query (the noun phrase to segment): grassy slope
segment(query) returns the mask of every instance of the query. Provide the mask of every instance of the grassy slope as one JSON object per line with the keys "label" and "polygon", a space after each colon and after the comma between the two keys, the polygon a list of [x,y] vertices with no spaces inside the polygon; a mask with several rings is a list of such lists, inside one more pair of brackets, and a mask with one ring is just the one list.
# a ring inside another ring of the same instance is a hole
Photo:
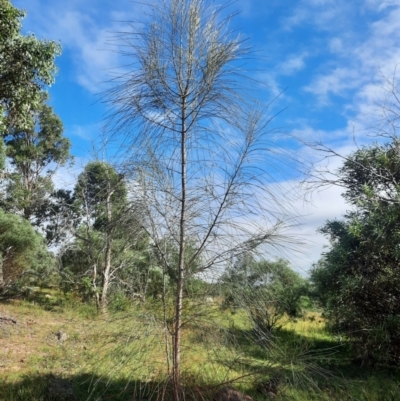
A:
{"label": "grassy slope", "polygon": [[[107,318],[94,317],[94,309],[71,299],[67,300],[55,293],[42,293],[30,301],[16,301],[0,304],[0,316],[13,316],[18,324],[0,324],[0,401],[36,401],[49,399],[47,391],[49,382],[65,383],[66,387],[73,386],[77,400],[126,400],[155,399],[162,394],[166,373],[164,333],[159,320],[159,305],[142,306],[137,304],[126,312],[111,313]],[[282,400],[400,400],[400,377],[398,372],[381,369],[371,371],[351,365],[351,354],[325,331],[325,321],[317,314],[311,314],[303,320],[287,324],[270,345],[268,341],[255,344],[251,339],[252,332],[244,314],[222,313],[217,306],[205,306],[203,312],[197,305],[191,309],[195,315],[185,327],[184,368],[187,390],[210,400],[213,387],[219,383],[235,380],[235,386],[259,400],[263,400],[267,397],[256,390],[256,383],[278,374],[281,380],[277,399]],[[57,340],[56,333],[61,330],[69,336],[64,343]]]}

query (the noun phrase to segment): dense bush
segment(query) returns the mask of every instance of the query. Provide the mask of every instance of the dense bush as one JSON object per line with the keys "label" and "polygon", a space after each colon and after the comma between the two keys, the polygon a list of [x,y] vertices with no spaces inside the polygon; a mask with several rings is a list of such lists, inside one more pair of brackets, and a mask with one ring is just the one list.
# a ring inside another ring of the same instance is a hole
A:
{"label": "dense bush", "polygon": [[17,288],[23,284],[35,284],[49,277],[49,272],[54,266],[54,260],[47,250],[42,236],[36,232],[28,221],[16,215],[6,213],[0,209],[0,286],[4,294],[9,292],[13,288]]}
{"label": "dense bush", "polygon": [[400,186],[396,183],[400,182],[400,142],[395,138],[391,143],[384,145],[373,145],[359,150],[349,157],[339,172],[341,181],[346,187],[345,198],[353,207],[341,221],[328,221],[321,230],[331,240],[331,248],[314,268],[311,275],[315,291],[321,303],[326,309],[331,322],[332,329],[345,335],[351,340],[357,352],[364,362],[373,363],[377,361],[392,364],[400,364],[400,249]]}

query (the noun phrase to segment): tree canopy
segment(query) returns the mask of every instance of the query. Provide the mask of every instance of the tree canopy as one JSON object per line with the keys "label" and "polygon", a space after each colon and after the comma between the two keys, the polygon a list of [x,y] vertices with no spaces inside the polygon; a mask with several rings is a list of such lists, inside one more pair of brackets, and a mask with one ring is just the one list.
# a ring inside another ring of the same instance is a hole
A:
{"label": "tree canopy", "polygon": [[54,61],[56,56],[60,54],[60,45],[53,41],[39,40],[33,35],[25,36],[21,34],[21,19],[25,16],[24,12],[12,6],[9,0],[0,0],[0,133],[5,133],[11,128],[21,130],[32,129],[34,122],[31,117],[31,111],[38,109],[42,99],[42,90],[53,83],[56,70]]}
{"label": "tree canopy", "polygon": [[18,213],[35,224],[39,225],[46,216],[41,205],[45,203],[47,208],[51,208],[49,201],[49,195],[53,190],[52,174],[57,167],[66,163],[69,158],[70,141],[63,136],[63,124],[52,108],[45,103],[47,97],[43,92],[41,103],[35,108],[31,110],[31,117],[33,124],[30,128],[22,129],[11,127],[8,132],[3,135],[6,148],[6,155],[10,163],[10,171],[6,176],[7,185],[6,190],[6,196],[3,202],[3,208]]}
{"label": "tree canopy", "polygon": [[113,166],[105,162],[97,161],[88,163],[85,167],[84,170],[79,176],[74,190],[76,201],[75,205],[83,210],[84,214],[88,213],[90,218],[94,218],[94,226],[100,229],[102,225],[106,224],[107,216],[106,215],[107,199],[110,203],[113,215],[122,209],[127,207],[127,194],[126,183],[123,175],[117,172]]}

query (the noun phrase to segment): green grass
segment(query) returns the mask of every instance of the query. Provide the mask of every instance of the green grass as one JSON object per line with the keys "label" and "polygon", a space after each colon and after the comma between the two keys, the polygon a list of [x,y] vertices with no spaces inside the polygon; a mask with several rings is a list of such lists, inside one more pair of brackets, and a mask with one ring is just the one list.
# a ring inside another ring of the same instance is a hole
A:
{"label": "green grass", "polygon": [[[56,291],[39,291],[27,299],[0,304],[0,315],[12,316],[18,320],[17,325],[0,325],[0,401],[39,401],[51,400],[48,390],[54,381],[61,387],[73,388],[77,400],[160,400],[163,393],[168,400],[168,385],[164,330],[161,321],[160,305],[156,302],[144,305],[137,303],[130,305],[126,311],[110,313],[107,317],[96,316],[93,305],[85,305],[72,296],[65,297]],[[319,313],[308,313],[304,319],[288,323],[274,334],[272,341],[256,341],[250,322],[243,310],[233,314],[228,310],[222,312],[218,305],[201,306],[188,302],[185,315],[188,321],[184,330],[182,372],[188,400],[212,399],[212,394],[219,383],[229,383],[260,401],[267,398],[256,388],[276,375],[280,377],[278,400],[325,400],[400,401],[400,376],[398,371],[379,367],[371,370],[354,366],[348,345],[340,343],[326,331],[326,323]],[[68,338],[63,344],[57,341],[55,333],[60,330],[67,332]]]}

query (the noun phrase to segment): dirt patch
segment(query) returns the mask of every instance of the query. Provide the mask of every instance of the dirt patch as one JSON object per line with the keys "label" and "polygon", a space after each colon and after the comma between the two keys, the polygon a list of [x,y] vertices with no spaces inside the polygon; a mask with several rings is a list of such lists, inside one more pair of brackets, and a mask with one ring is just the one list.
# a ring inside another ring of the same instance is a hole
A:
{"label": "dirt patch", "polygon": [[66,324],[65,320],[58,316],[54,316],[49,313],[40,313],[36,316],[29,313],[29,309],[11,304],[9,305],[0,305],[0,372],[16,372],[29,370],[29,364],[34,356],[36,358],[46,357],[47,353],[42,349],[48,344],[51,346],[50,338],[56,343],[54,326],[60,327]]}

